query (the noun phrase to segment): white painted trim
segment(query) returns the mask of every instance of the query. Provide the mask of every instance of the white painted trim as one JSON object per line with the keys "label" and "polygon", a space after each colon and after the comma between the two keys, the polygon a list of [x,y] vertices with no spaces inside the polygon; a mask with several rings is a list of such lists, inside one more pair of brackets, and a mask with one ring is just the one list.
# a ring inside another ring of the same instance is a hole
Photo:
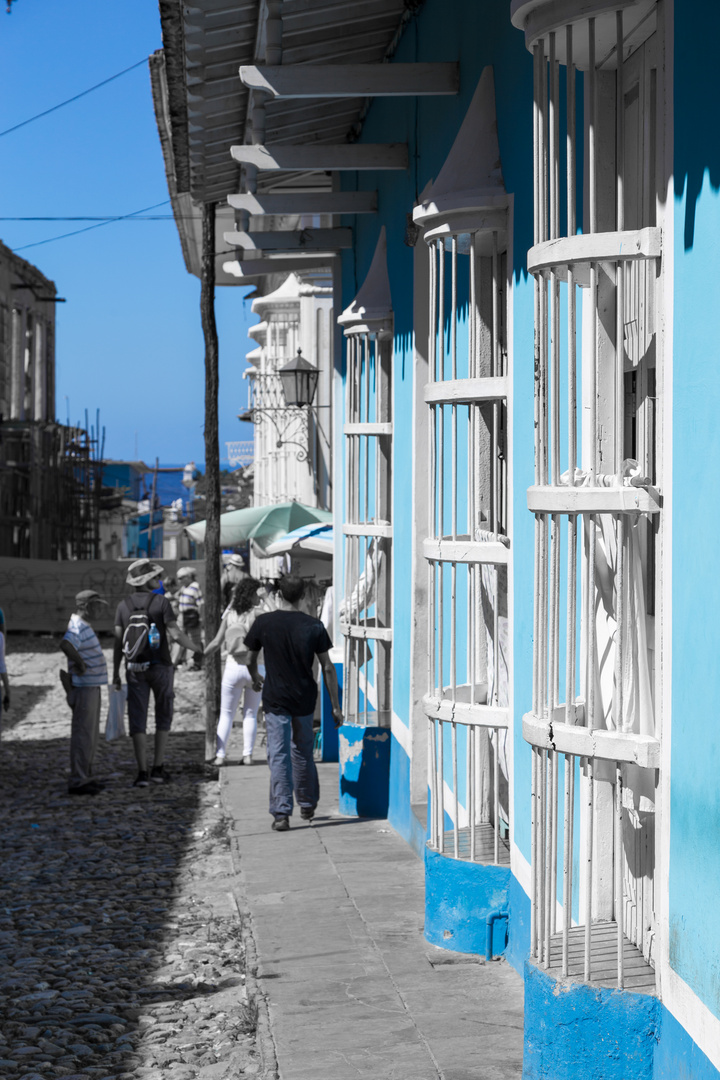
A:
{"label": "white painted trim", "polygon": [[[344,597],[344,580],[345,576],[343,527],[345,498],[345,440],[341,430],[344,417],[343,338],[335,318],[330,319],[330,331],[332,338],[333,369],[332,386],[333,498],[333,622],[332,641],[344,651],[344,640],[341,633],[339,619],[340,604]],[[342,294],[342,279],[341,260],[336,260],[332,271],[333,291],[333,315],[341,310]],[[343,670],[343,682],[348,674]]]}
{"label": "white painted trim", "polygon": [[233,145],[230,149],[232,158],[242,164],[250,164],[267,171],[324,170],[406,170],[408,166],[408,149],[405,143],[372,144],[364,143],[320,144],[316,143],[281,143],[262,145]]}
{"label": "white painted trim", "polygon": [[365,697],[369,705],[376,711],[377,705],[376,687],[373,682],[369,684],[366,673],[358,672],[357,676],[358,680],[359,689]]}
{"label": "white painted trim", "polygon": [[[508,194],[507,218],[508,254],[506,262],[507,395],[506,402],[507,434],[506,452],[507,464],[507,534],[514,545],[514,462],[515,458],[514,437],[514,281],[512,256],[514,237],[514,194]],[[514,569],[514,549],[507,568],[508,612],[508,710],[510,721],[506,743],[506,756],[508,771],[508,837],[512,853],[514,844],[515,810],[514,801],[515,773],[514,750],[515,724],[515,700],[514,696],[515,682],[514,647],[515,624]],[[529,895],[529,866],[528,862],[527,891]]]}
{"label": "white painted trim", "polygon": [[[662,55],[664,59],[665,159],[664,173],[666,188],[664,202],[658,201],[658,223],[662,225],[664,254],[662,266],[663,373],[662,462],[665,484],[661,539],[662,545],[662,606],[661,649],[656,664],[663,673],[661,716],[661,755],[656,827],[658,839],[655,898],[658,952],[657,963],[658,990],[664,1002],[700,1046],[702,1041],[692,1033],[696,1025],[695,1015],[705,1008],[670,966],[669,884],[671,816],[672,684],[672,535],[673,489],[672,485],[674,313],[675,210],[673,157],[674,151],[673,71],[674,63],[674,0],[665,0],[664,9],[658,21],[658,33],[664,35]],[[720,1065],[720,1022],[716,1018],[713,1044],[715,1048],[714,1064]],[[688,993],[696,1004],[685,1007]],[[681,985],[687,993],[677,993]]]}
{"label": "white painted trim", "polygon": [[[531,885],[531,868],[530,864],[515,845],[511,845],[511,871],[530,901]],[[556,924],[558,932],[562,930],[564,914],[562,900],[556,901]],[[571,925],[577,925],[576,921],[571,918]]]}
{"label": "white painted trim", "polygon": [[[466,828],[468,825],[468,816],[466,807],[456,797],[452,789],[446,780],[443,780],[444,801],[443,805],[443,809],[450,819],[454,826],[457,822],[458,829]],[[452,853],[446,850],[443,854],[448,855]]]}
{"label": "white painted trim", "polygon": [[664,1005],[715,1067],[720,1070],[720,1019],[714,1015],[694,992],[674,970],[668,966],[664,972],[662,1001]]}
{"label": "white painted trim", "polygon": [[265,91],[277,98],[346,98],[350,97],[456,95],[459,89],[459,64],[455,62],[422,63],[324,64],[242,65],[239,70],[240,80],[250,89]]}
{"label": "white painted trim", "polygon": [[[428,434],[427,409],[423,400],[423,390],[428,376],[428,322],[429,254],[419,236],[413,252],[412,412],[411,429],[411,574],[410,611],[410,673],[407,705],[409,722],[410,798],[413,803],[429,802],[428,722],[421,708],[421,698],[427,687],[427,644],[428,626],[427,571],[421,548],[427,532],[427,440]],[[430,188],[430,182],[423,191],[422,198]]]}
{"label": "white painted trim", "polygon": [[270,230],[246,232],[238,229],[222,234],[226,243],[246,251],[320,251],[348,249],[352,247],[352,230],[348,228],[318,228],[320,229]]}
{"label": "white painted trim", "polygon": [[411,734],[409,726],[393,711],[391,714],[391,732],[410,760],[412,757],[412,751]]}
{"label": "white painted trim", "polygon": [[377,190],[368,192],[258,193],[241,193],[228,195],[228,204],[235,209],[244,210],[254,216],[281,214],[340,214],[377,213]]}
{"label": "white painted trim", "polygon": [[530,863],[515,844],[512,841],[510,845],[511,863],[511,872],[529,899],[531,896],[531,868]]}

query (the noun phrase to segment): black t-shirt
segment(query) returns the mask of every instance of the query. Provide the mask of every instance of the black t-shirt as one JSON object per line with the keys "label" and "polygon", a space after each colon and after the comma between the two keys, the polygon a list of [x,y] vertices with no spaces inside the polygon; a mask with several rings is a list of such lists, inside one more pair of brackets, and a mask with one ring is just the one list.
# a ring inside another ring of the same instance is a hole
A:
{"label": "black t-shirt", "polygon": [[252,651],[263,649],[266,672],[262,698],[265,711],[293,716],[305,716],[314,712],[317,695],[317,686],[313,674],[314,655],[326,652],[333,646],[322,621],[299,611],[271,611],[258,616],[245,637],[244,643]]}
{"label": "black t-shirt", "polygon": [[166,626],[177,621],[176,616],[166,596],[143,591],[134,593],[129,597],[121,601],[116,611],[115,626],[120,626],[124,633],[131,615],[135,611],[147,610],[149,622],[155,624],[160,634],[160,646],[152,650],[148,645],[136,659],[138,663],[150,663],[172,664]]}

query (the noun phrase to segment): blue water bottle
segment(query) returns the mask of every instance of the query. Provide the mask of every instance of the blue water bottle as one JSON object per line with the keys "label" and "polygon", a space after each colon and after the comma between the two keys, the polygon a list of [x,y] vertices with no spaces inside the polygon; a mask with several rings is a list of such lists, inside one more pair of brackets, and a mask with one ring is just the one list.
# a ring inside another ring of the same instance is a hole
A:
{"label": "blue water bottle", "polygon": [[148,642],[151,649],[157,649],[160,645],[160,633],[155,623],[152,623],[149,630],[148,637]]}

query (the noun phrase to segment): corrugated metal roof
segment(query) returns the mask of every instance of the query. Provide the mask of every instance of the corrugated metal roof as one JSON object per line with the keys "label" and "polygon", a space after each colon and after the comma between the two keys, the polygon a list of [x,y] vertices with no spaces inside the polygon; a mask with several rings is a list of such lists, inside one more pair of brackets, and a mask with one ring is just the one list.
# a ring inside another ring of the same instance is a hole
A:
{"label": "corrugated metal roof", "polygon": [[[286,273],[277,272],[257,278],[237,277],[224,268],[230,253],[223,233],[233,230],[234,211],[226,205],[227,196],[242,190],[241,167],[231,156],[230,147],[250,141],[249,92],[240,81],[239,66],[265,63],[266,0],[159,0],[164,50],[150,58],[152,88],[169,189],[187,270],[199,276],[201,260],[201,203],[218,202],[216,237],[216,280],[219,285],[258,283],[262,291],[275,289]],[[390,59],[407,23],[425,0],[282,0],[282,63],[307,64],[377,63]],[[265,142],[340,143],[357,139],[370,102],[362,99],[279,99],[267,101]],[[334,185],[331,172],[258,172],[257,191],[330,191]],[[267,219],[255,218],[255,229],[269,226]],[[295,228],[294,220],[286,219],[285,228]]]}
{"label": "corrugated metal roof", "polygon": [[[239,166],[230,158],[230,145],[246,142],[248,92],[239,80],[239,66],[264,62],[264,4],[259,0],[159,0],[167,78],[167,109],[169,116],[177,193],[188,192],[195,202],[222,201],[230,193],[240,190]],[[418,8],[417,0],[284,0],[282,7],[282,46],[284,63],[376,63],[386,59],[410,13]],[[323,100],[284,99],[267,103],[267,142],[342,142],[354,138],[365,107],[365,99]],[[258,190],[330,187],[330,178],[324,174],[260,173]]]}

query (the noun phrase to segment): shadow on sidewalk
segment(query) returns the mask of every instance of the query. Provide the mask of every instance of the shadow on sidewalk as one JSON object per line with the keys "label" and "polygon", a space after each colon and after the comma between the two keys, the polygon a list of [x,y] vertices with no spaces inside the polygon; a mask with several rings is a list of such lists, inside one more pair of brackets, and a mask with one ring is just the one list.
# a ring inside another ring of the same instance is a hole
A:
{"label": "shadow on sidewalk", "polygon": [[[185,899],[181,910],[172,910],[179,892],[178,874],[206,857],[211,862],[224,847],[226,828],[217,811],[213,827],[195,831],[204,784],[217,776],[203,765],[204,733],[172,733],[167,760],[174,783],[133,789],[135,770],[129,738],[111,746],[101,741],[95,775],[108,778],[105,790],[96,797],[69,797],[66,793],[69,738],[19,741],[7,736],[0,743],[0,813],[3,823],[0,850],[0,1029],[0,1075],[20,1075],[29,1072],[56,1076],[55,1065],[91,1078],[130,1072],[141,1065],[134,1051],[141,1020],[149,1004],[168,1003],[171,1020],[173,1003],[201,999],[242,983],[234,960],[240,947],[240,927],[230,916],[222,926],[209,907]],[[167,945],[184,936],[197,939],[189,972],[178,974],[178,964],[170,965]],[[245,1034],[253,1030],[254,1019],[238,1001],[239,1029]],[[223,951],[228,933],[238,936],[233,950]],[[6,1063],[18,1060],[17,1073]]]}
{"label": "shadow on sidewalk", "polygon": [[27,685],[13,681],[11,688],[12,707],[8,710],[3,710],[2,719],[2,730],[7,732],[20,725],[26,718],[35,706],[50,694],[53,688],[45,685]]}

